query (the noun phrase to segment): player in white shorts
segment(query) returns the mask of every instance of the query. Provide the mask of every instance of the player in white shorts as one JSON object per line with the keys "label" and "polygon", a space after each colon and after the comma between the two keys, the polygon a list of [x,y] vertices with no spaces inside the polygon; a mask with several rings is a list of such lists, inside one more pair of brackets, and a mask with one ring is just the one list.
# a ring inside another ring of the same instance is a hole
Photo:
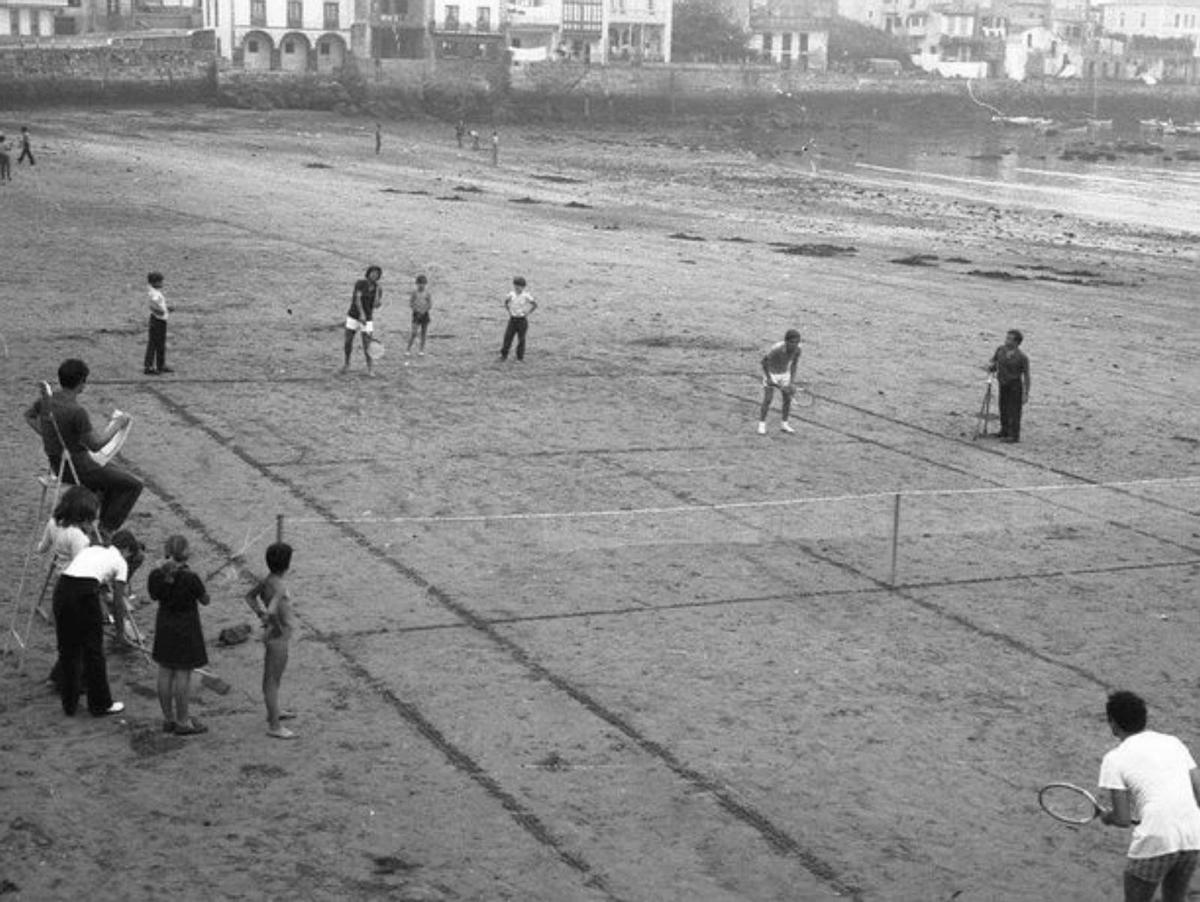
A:
{"label": "player in white shorts", "polygon": [[794,392],[795,374],[801,352],[800,347],[801,335],[796,329],[790,329],[785,334],[784,341],[774,344],[761,361],[764,391],[757,431],[760,435],[766,433],[766,420],[774,394],[775,389],[779,389],[782,395],[781,430],[787,433],[796,432],[789,424],[790,409]]}
{"label": "player in white shorts", "polygon": [[383,288],[378,284],[382,274],[381,268],[375,264],[367,268],[364,278],[356,281],[345,322],[344,355],[344,364],[340,372],[345,373],[349,370],[352,351],[356,334],[362,334],[362,344],[368,375],[372,370],[372,362],[368,349],[373,331],[373,314],[382,304]]}

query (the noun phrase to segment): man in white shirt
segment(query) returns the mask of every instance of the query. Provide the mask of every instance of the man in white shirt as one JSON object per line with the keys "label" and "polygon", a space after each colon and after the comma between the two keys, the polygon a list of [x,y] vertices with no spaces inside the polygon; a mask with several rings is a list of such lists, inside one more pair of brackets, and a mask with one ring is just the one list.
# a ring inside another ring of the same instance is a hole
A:
{"label": "man in white shirt", "polygon": [[1125,902],[1151,902],[1161,882],[1163,902],[1184,902],[1200,853],[1200,772],[1190,752],[1178,738],[1146,729],[1147,713],[1145,702],[1133,692],[1119,691],[1108,696],[1106,711],[1110,729],[1121,743],[1103,756],[1098,785],[1110,793],[1111,809],[1101,814],[1103,823],[1120,827],[1133,827],[1124,878]]}
{"label": "man in white shirt", "polygon": [[517,342],[516,357],[519,362],[523,360],[525,352],[528,317],[538,307],[537,303],[526,289],[526,279],[519,276],[513,280],[514,290],[505,298],[504,305],[509,315],[500,353],[501,360],[506,361],[515,336]]}

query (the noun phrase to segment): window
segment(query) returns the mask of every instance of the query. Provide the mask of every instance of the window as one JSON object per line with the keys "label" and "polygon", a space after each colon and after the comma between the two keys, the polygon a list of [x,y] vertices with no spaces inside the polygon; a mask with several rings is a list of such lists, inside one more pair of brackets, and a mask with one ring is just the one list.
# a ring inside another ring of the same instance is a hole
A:
{"label": "window", "polygon": [[119,0],[107,0],[106,5],[106,11],[109,16],[116,16],[120,15],[120,4]]}
{"label": "window", "polygon": [[323,7],[324,11],[324,28],[327,30],[338,30],[340,27],[340,18],[339,16],[340,6],[338,2],[325,2]]}
{"label": "window", "polygon": [[266,27],[266,0],[250,0],[250,10],[251,26]]}
{"label": "window", "polygon": [[486,7],[479,7],[477,10],[477,15],[476,30],[482,32],[487,32],[491,30],[490,21],[490,8]]}
{"label": "window", "polygon": [[320,56],[330,56],[330,42],[324,42],[318,45],[318,52]]}
{"label": "window", "polygon": [[772,52],[772,34],[768,33],[764,33],[762,39],[762,52],[766,55],[770,55]]}
{"label": "window", "polygon": [[40,23],[40,17],[35,9],[30,17],[30,34],[34,36],[38,36],[41,34]]}
{"label": "window", "polygon": [[786,56],[790,55],[792,47],[792,34],[790,33],[784,33],[781,37],[781,52]]}
{"label": "window", "polygon": [[16,35],[20,34],[20,23],[19,10],[16,8],[10,8],[10,30],[11,34]]}
{"label": "window", "polygon": [[445,30],[450,31],[457,31],[459,27],[459,5],[447,5],[445,13]]}
{"label": "window", "polygon": [[302,0],[288,0],[287,5],[287,27],[298,28],[303,27],[303,5]]}

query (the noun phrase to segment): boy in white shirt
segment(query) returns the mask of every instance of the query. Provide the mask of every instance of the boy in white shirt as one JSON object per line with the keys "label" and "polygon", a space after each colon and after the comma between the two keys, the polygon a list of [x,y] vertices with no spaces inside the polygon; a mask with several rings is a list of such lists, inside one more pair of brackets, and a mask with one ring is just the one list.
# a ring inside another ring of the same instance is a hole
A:
{"label": "boy in white shirt", "polygon": [[515,336],[517,341],[516,354],[517,361],[523,361],[525,352],[528,318],[537,308],[537,303],[526,289],[526,279],[518,275],[513,281],[514,290],[505,298],[504,305],[509,315],[500,354],[501,359],[506,361]]}
{"label": "boy in white shirt", "polygon": [[165,365],[165,357],[167,326],[169,311],[162,289],[164,278],[160,272],[150,272],[148,276],[149,326],[147,346],[144,361],[144,375],[157,375],[174,371]]}

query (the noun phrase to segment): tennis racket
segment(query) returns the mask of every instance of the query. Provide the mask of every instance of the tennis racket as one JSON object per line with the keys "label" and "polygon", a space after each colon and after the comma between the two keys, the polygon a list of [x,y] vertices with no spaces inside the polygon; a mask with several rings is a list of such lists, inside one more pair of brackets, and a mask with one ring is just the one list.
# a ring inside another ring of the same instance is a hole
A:
{"label": "tennis racket", "polygon": [[810,408],[815,405],[816,397],[810,390],[808,385],[797,382],[791,384],[792,392],[792,408]]}
{"label": "tennis racket", "polygon": [[368,358],[373,361],[378,360],[384,356],[386,349],[382,341],[376,337],[373,333],[364,332],[365,348],[365,352]]}
{"label": "tennis racket", "polygon": [[1073,784],[1062,782],[1048,783],[1040,789],[1038,795],[1038,803],[1046,813],[1060,822],[1077,825],[1087,824],[1105,812],[1095,797],[1088,791]]}

